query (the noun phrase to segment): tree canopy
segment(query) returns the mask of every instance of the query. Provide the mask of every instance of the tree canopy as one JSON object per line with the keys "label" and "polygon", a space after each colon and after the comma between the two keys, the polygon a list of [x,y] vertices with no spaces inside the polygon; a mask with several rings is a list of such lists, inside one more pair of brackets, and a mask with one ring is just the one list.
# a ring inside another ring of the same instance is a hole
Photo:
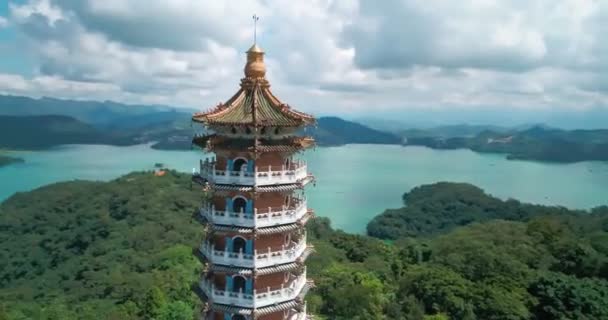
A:
{"label": "tree canopy", "polygon": [[[504,202],[484,195],[479,188],[455,184],[442,184],[440,189],[425,185],[405,196],[407,204],[431,214],[445,210],[433,223],[473,212],[465,223],[447,223],[410,234],[397,233],[390,241],[369,236],[349,234],[332,228],[328,218],[315,218],[308,226],[308,236],[317,251],[307,261],[309,275],[317,285],[307,296],[308,310],[320,319],[403,319],[411,320],[484,319],[603,319],[608,317],[608,209],[604,206],[585,213],[558,208],[526,205],[515,201]],[[198,280],[201,267],[190,251],[201,239],[203,230],[191,217],[203,195],[200,189],[190,189],[189,176],[170,171],[165,176],[157,177],[150,172],[134,173],[109,182],[74,181],[56,184],[13,196],[0,205],[0,319],[143,319],[170,320],[193,319],[201,304],[189,287]],[[469,197],[472,193],[480,198],[473,202]],[[510,207],[508,214],[500,213]]]}

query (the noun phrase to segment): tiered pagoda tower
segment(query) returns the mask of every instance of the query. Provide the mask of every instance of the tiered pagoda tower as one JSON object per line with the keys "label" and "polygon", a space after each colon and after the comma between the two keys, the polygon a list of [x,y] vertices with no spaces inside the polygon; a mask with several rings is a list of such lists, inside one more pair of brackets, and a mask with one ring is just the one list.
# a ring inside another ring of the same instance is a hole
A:
{"label": "tiered pagoda tower", "polygon": [[272,94],[269,83],[265,76],[264,52],[255,44],[247,52],[247,61],[238,92],[227,101],[206,112],[194,114],[192,120],[202,124],[207,130],[207,134],[194,137],[193,143],[207,151],[215,153],[215,157],[201,160],[199,173],[194,173],[194,181],[201,184],[208,192],[198,216],[207,230],[197,253],[206,262],[197,291],[206,303],[201,318],[219,320],[307,320],[304,297],[312,284],[307,278],[304,262],[313,249],[306,242],[305,224],[314,213],[307,206],[303,188],[314,179],[308,172],[306,164],[293,156],[314,144],[313,138],[297,136],[301,128],[316,123],[312,116],[293,110]]}

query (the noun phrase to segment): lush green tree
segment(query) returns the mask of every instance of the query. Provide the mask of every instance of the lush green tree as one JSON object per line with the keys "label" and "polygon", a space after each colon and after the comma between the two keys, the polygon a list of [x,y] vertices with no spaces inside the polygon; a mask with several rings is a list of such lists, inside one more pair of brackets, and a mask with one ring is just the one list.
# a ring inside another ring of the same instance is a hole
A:
{"label": "lush green tree", "polygon": [[149,319],[159,319],[162,312],[167,309],[167,299],[165,295],[158,287],[154,286],[148,292],[141,308],[144,318]]}
{"label": "lush green tree", "polygon": [[[187,175],[171,172],[161,178],[149,173],[134,173],[107,183],[78,181],[56,184],[11,197],[0,205],[0,300],[11,302],[6,313],[12,316],[20,309],[28,319],[54,318],[57,313],[69,319],[71,313],[79,319],[100,319],[100,315],[111,315],[115,319],[141,319],[147,311],[141,309],[154,286],[165,296],[167,305],[180,300],[194,309],[199,302],[189,287],[196,279],[201,266],[192,255],[191,249],[201,238],[202,228],[191,219],[192,211],[201,203],[202,192],[189,189],[190,183]],[[14,304],[15,300],[29,302],[25,304]]]}
{"label": "lush green tree", "polygon": [[383,319],[383,309],[388,301],[383,283],[373,274],[357,271],[341,265],[334,265],[323,272],[319,277],[317,282],[318,292],[324,299],[321,309],[322,313],[330,315],[334,319]]}
{"label": "lush green tree", "polygon": [[367,227],[368,234],[383,239],[396,239],[406,237],[419,237],[447,233],[455,228],[467,225],[474,222],[482,222],[497,219],[516,221],[527,221],[537,216],[554,215],[573,215],[588,214],[588,212],[580,211],[571,211],[561,207],[555,207],[523,204],[515,200],[502,201],[485,193],[482,189],[466,183],[455,183],[442,182],[418,187],[403,195],[404,207],[397,209],[389,209],[372,219]]}
{"label": "lush green tree", "polygon": [[160,311],[158,317],[159,320],[189,320],[193,319],[193,312],[192,307],[188,304],[184,302],[180,301],[175,301],[164,305]]}
{"label": "lush green tree", "polygon": [[398,300],[405,300],[412,296],[417,298],[423,305],[426,313],[432,314],[436,314],[444,312],[458,319],[464,319],[470,312],[474,284],[457,273],[447,268],[438,266],[414,266],[408,270],[401,281],[397,293]]}
{"label": "lush green tree", "polygon": [[575,319],[580,320],[603,319],[608,319],[608,282],[603,280],[587,278],[580,279],[570,276],[557,273],[545,273],[530,285],[529,291],[538,299],[538,304],[534,307],[533,311],[537,319]]}

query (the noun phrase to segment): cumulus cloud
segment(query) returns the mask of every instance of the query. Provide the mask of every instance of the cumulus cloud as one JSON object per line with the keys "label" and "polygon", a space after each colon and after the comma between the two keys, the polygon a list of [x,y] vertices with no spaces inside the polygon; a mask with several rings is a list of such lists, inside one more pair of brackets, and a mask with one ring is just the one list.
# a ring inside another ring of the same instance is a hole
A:
{"label": "cumulus cloud", "polygon": [[267,53],[268,75],[278,96],[303,111],[329,113],[354,113],[372,109],[403,110],[413,107],[433,107],[582,108],[608,105],[608,42],[601,40],[608,30],[608,3],[600,0],[528,1],[473,0],[461,1],[417,0],[390,0],[379,2],[350,0],[278,1],[248,0],[244,1],[150,0],[29,0],[10,3],[8,20],[19,35],[16,45],[33,57],[32,76],[0,74],[0,90],[5,93],[113,100],[140,103],[155,103],[204,108],[226,99],[236,90],[244,62],[244,52],[252,43],[252,12],[261,16],[259,41]]}
{"label": "cumulus cloud", "polygon": [[356,63],[363,68],[405,68],[415,65],[428,65],[452,68],[478,68],[521,71],[549,65],[560,66],[594,67],[605,63],[599,54],[605,51],[608,45],[601,41],[601,26],[608,18],[606,10],[600,10],[600,6],[607,6],[599,1],[499,1],[483,0],[450,2],[434,0],[413,0],[409,1],[392,0],[379,3],[362,1],[363,6],[359,12],[358,23],[350,25],[345,35],[348,42],[353,44],[357,52]]}

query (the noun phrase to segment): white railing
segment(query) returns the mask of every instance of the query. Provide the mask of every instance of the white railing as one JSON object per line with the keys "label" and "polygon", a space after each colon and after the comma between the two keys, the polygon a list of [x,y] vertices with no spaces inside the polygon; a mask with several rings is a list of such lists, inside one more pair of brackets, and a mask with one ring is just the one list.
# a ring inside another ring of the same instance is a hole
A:
{"label": "white railing", "polygon": [[234,252],[219,250],[215,250],[212,244],[208,242],[203,242],[199,250],[212,264],[229,265],[250,268],[262,268],[279,264],[289,263],[293,262],[303,254],[307,246],[306,241],[306,233],[300,240],[300,241],[289,247],[284,246],[279,250],[273,251],[270,247],[266,250],[260,250],[256,249],[253,254],[248,254],[241,252]]}
{"label": "white railing", "polygon": [[256,227],[260,228],[278,225],[294,223],[303,218],[307,212],[307,205],[306,198],[301,199],[294,199],[295,205],[291,206],[260,208],[255,208],[253,213],[237,212],[218,210],[210,203],[200,209],[200,215],[212,223],[216,224],[242,226],[245,227]]}
{"label": "white railing", "polygon": [[253,290],[253,294],[247,293],[226,291],[225,288],[217,288],[211,281],[204,279],[200,281],[199,285],[202,291],[215,303],[230,305],[235,305],[248,308],[258,308],[280,303],[294,299],[298,296],[306,284],[306,269],[297,279],[286,285],[282,285],[278,288],[269,288],[261,290]]}
{"label": "white railing", "polygon": [[285,166],[277,167],[270,166],[266,167],[255,167],[253,172],[249,172],[245,170],[239,171],[229,171],[216,168],[216,162],[208,159],[200,162],[200,175],[205,178],[215,183],[224,184],[255,185],[266,185],[294,183],[307,177],[307,166],[305,162],[301,161],[294,162],[288,167]]}

